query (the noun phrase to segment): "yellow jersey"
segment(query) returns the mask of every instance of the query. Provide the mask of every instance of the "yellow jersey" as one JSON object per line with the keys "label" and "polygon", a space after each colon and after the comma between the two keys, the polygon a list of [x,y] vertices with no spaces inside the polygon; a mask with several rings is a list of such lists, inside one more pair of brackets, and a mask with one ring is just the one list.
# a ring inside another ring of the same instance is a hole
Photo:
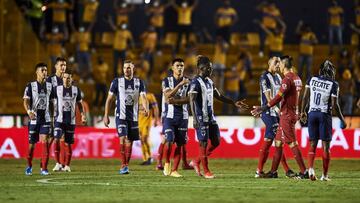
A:
{"label": "yellow jersey", "polygon": [[268,28],[275,29],[277,24],[276,19],[276,18],[281,16],[279,9],[270,7],[265,6],[262,11],[263,15],[262,22],[263,25]]}
{"label": "yellow jersey", "polygon": [[337,6],[333,6],[328,9],[328,12],[330,16],[330,25],[333,26],[340,26],[342,24],[341,20],[341,16],[343,13],[343,9],[341,7]]}
{"label": "yellow jersey", "polygon": [[107,63],[103,63],[101,64],[97,64],[99,65],[95,66],[94,73],[94,78],[97,83],[106,84],[107,82],[107,76],[109,69],[109,67]]}
{"label": "yellow jersey", "polygon": [[78,45],[78,50],[81,51],[85,51],[83,52],[89,51],[89,45],[91,41],[91,33],[89,32],[76,32],[75,35],[76,42]]}
{"label": "yellow jersey", "polygon": [[155,50],[157,43],[157,33],[155,32],[145,32],[145,34],[144,32],[142,36],[143,42],[143,46],[144,50],[147,50],[151,52]]}
{"label": "yellow jersey", "polygon": [[146,97],[148,101],[149,105],[149,116],[145,117],[144,114],[144,109],[142,105],[143,101],[144,102],[142,98],[139,99],[139,127],[145,127],[145,126],[149,127],[151,126],[152,118],[154,117],[153,112],[154,107],[158,106],[156,99],[156,97],[151,93],[146,93]]}
{"label": "yellow jersey", "polygon": [[163,6],[158,6],[160,7],[156,7],[150,8],[151,17],[150,20],[150,24],[155,27],[159,28],[164,26],[164,15],[165,7]]}
{"label": "yellow jersey", "polygon": [[222,45],[218,44],[215,45],[215,50],[213,60],[214,64],[217,64],[215,63],[226,65],[226,51],[223,50],[227,48],[228,47],[223,47]]}
{"label": "yellow jersey", "polygon": [[47,41],[48,39],[47,45],[47,49],[50,55],[53,56],[61,56],[62,54],[62,43],[61,43],[64,38],[64,35],[60,33],[56,34],[47,34],[46,37]]}
{"label": "yellow jersey", "polygon": [[88,23],[90,23],[94,21],[95,19],[96,14],[99,4],[100,3],[96,1],[94,2],[86,2],[84,6],[83,21],[83,22]]}
{"label": "yellow jersey", "polygon": [[230,7],[228,8],[227,8],[222,7],[217,10],[216,14],[218,17],[217,22],[217,26],[220,27],[231,26],[237,14],[237,13],[235,9]]}
{"label": "yellow jersey", "polygon": [[191,25],[192,23],[192,17],[193,7],[185,7],[187,8],[181,7],[177,7],[177,10],[176,8],[178,15],[178,24],[181,25]]}
{"label": "yellow jersey", "polygon": [[356,23],[356,24],[359,28],[360,26],[360,6],[357,6],[355,9],[355,15],[356,21],[355,19]]}
{"label": "yellow jersey", "polygon": [[128,41],[132,39],[132,35],[130,31],[128,30],[123,30],[119,29],[121,30],[116,30],[114,39],[114,43],[113,48],[116,50],[123,50],[127,49],[128,45]]}
{"label": "yellow jersey", "polygon": [[239,90],[239,75],[237,71],[235,70],[225,71],[225,78],[224,83],[225,81],[224,87],[225,85],[225,90],[228,91],[238,92]]}
{"label": "yellow jersey", "polygon": [[272,34],[270,35],[269,36],[269,50],[272,51],[280,52],[283,51],[283,44],[284,38],[284,34],[282,34],[276,35]]}
{"label": "yellow jersey", "polygon": [[66,10],[71,8],[71,5],[68,3],[59,3],[53,2],[48,5],[48,8],[52,8],[53,12],[53,14],[52,18],[53,22],[58,23],[65,23],[66,21]]}
{"label": "yellow jersey", "polygon": [[305,32],[301,34],[300,46],[299,47],[300,54],[307,55],[313,55],[314,43],[314,42],[316,39],[316,35],[312,32]]}

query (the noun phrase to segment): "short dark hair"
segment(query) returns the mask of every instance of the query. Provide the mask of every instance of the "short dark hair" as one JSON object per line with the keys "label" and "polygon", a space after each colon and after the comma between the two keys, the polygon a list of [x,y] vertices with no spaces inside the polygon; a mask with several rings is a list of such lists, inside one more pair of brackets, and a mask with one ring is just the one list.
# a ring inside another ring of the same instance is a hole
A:
{"label": "short dark hair", "polygon": [[198,56],[197,57],[197,67],[200,68],[204,66],[206,66],[210,64],[211,62],[209,58],[205,56],[201,55],[200,55]]}
{"label": "short dark hair", "polygon": [[289,69],[293,67],[293,59],[292,57],[288,55],[283,55],[285,56],[281,56],[280,59],[282,61],[284,61],[285,67],[285,68]]}
{"label": "short dark hair", "polygon": [[35,69],[36,70],[41,67],[46,67],[47,69],[47,64],[43,62],[39,62],[41,63],[36,64]]}
{"label": "short dark hair", "polygon": [[124,60],[123,64],[123,68],[125,64],[129,63],[134,65],[133,61],[129,60]]}
{"label": "short dark hair", "polygon": [[73,74],[73,70],[72,69],[67,67],[64,73],[71,75]]}
{"label": "short dark hair", "polygon": [[55,63],[56,64],[59,62],[67,62],[67,60],[63,57],[57,57]]}
{"label": "short dark hair", "polygon": [[172,65],[173,65],[177,62],[181,63],[185,61],[184,60],[180,58],[176,58],[172,60]]}

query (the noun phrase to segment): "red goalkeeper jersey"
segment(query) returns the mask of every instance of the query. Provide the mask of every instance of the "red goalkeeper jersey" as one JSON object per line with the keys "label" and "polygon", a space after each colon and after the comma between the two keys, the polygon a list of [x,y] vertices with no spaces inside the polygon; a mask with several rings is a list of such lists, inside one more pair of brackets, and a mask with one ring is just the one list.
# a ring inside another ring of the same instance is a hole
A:
{"label": "red goalkeeper jersey", "polygon": [[280,90],[279,91],[275,97],[269,102],[269,106],[271,107],[275,105],[281,101],[281,115],[287,115],[291,117],[296,117],[298,113],[298,108],[299,98],[300,92],[302,88],[302,84],[301,80],[298,75],[292,72],[288,72],[285,76],[282,81]]}

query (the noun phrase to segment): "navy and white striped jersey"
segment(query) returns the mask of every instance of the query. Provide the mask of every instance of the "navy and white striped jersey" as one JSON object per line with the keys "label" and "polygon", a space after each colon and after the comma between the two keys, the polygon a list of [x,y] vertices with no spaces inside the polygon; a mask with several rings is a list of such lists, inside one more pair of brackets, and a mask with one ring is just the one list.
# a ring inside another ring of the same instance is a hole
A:
{"label": "navy and white striped jersey", "polygon": [[[276,73],[274,74],[268,71],[266,71],[261,75],[260,80],[260,89],[261,101],[261,105],[267,105],[268,102],[265,95],[265,92],[269,92],[270,91],[271,98],[274,98],[280,88],[282,80],[280,75]],[[275,107],[273,107],[263,113],[268,114],[271,116],[278,116],[278,115],[275,110]]]}
{"label": "navy and white striped jersey", "polygon": [[116,105],[115,114],[116,118],[123,120],[138,121],[139,98],[140,94],[146,94],[145,86],[142,80],[134,77],[130,80],[128,80],[123,77],[120,77],[113,80],[110,87],[109,94],[116,95]]}
{"label": "navy and white striped jersey", "polygon": [[54,88],[58,86],[63,85],[63,81],[62,78],[59,77],[54,74],[55,75],[53,75],[49,77],[48,77],[46,81],[50,83],[51,83]]}
{"label": "navy and white striped jersey", "polygon": [[325,77],[321,76],[314,76],[307,82],[306,87],[308,87],[310,91],[310,101],[309,112],[313,111],[317,111],[325,113],[331,113],[332,108],[332,104],[331,97],[338,97],[339,91],[339,87],[338,83]]}
{"label": "navy and white striped jersey", "polygon": [[30,110],[35,112],[36,118],[36,119],[30,121],[30,124],[43,124],[51,121],[50,116],[49,106],[50,100],[52,100],[54,96],[52,85],[51,83],[46,82],[42,84],[36,81],[35,81],[28,83],[28,84],[25,89],[23,98],[25,99],[29,99],[30,101]]}
{"label": "navy and white striped jersey", "polygon": [[199,76],[196,76],[191,82],[190,86],[190,90],[189,93],[197,93],[197,95],[195,103],[195,113],[197,117],[200,122],[216,122],[213,109],[213,93],[216,89],[214,86],[213,82],[209,77],[205,78],[205,79]]}
{"label": "navy and white striped jersey", "polygon": [[[164,102],[164,118],[179,119],[188,119],[189,115],[188,114],[188,104],[177,105],[169,104]],[[170,76],[163,79],[162,84],[162,88],[163,96],[164,98],[164,92],[170,89],[170,90],[175,88],[183,79],[182,77],[178,80],[176,80],[174,76]],[[187,97],[187,95],[189,88],[189,84],[185,84],[187,85],[184,85],[178,90],[174,96],[177,99]]]}
{"label": "navy and white striped jersey", "polygon": [[54,93],[54,98],[56,99],[57,109],[56,107],[55,121],[61,123],[75,125],[75,120],[76,104],[77,102],[81,102],[82,98],[81,97],[81,92],[79,88],[75,86],[71,86],[67,88],[62,85],[56,87]]}

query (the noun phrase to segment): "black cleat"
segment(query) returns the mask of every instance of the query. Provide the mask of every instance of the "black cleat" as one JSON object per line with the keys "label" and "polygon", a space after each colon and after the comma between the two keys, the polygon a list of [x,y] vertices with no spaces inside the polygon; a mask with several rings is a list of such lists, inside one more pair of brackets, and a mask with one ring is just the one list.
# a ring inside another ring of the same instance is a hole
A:
{"label": "black cleat", "polygon": [[256,171],[255,174],[255,176],[253,177],[258,178],[264,178],[265,177],[265,173],[262,171],[260,172]]}
{"label": "black cleat", "polygon": [[300,173],[298,174],[297,175],[297,179],[309,179],[309,174],[307,170],[306,169],[305,173],[298,172]]}
{"label": "black cleat", "polygon": [[264,178],[278,178],[278,174],[275,170],[275,172],[270,171],[268,172],[264,175]]}
{"label": "black cleat", "polygon": [[141,163],[140,165],[151,165],[152,163],[152,161],[150,157],[148,160]]}
{"label": "black cleat", "polygon": [[293,171],[290,169],[286,172],[285,176],[286,174],[286,177],[291,178],[293,178],[297,176],[297,174]]}

